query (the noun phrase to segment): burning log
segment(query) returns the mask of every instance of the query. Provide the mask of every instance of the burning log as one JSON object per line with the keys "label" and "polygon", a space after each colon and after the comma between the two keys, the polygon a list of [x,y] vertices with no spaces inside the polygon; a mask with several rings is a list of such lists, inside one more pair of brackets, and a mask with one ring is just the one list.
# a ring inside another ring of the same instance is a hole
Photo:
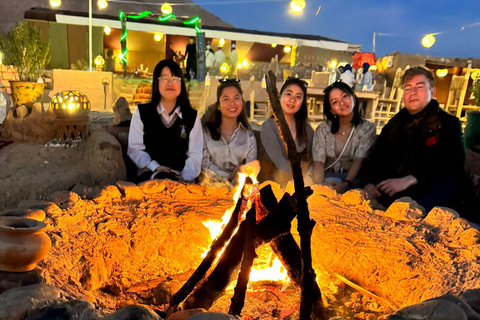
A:
{"label": "burning log", "polygon": [[247,214],[245,222],[246,224],[246,231],[242,264],[233,296],[231,305],[229,310],[229,314],[236,315],[240,315],[242,309],[243,309],[247,287],[249,280],[249,276],[252,268],[253,262],[256,257],[255,244],[256,208],[255,203],[250,211]]}
{"label": "burning log", "polygon": [[166,315],[170,315],[188,295],[205,275],[210,268],[219,253],[225,245],[225,244],[231,237],[238,225],[239,220],[239,216],[244,198],[241,196],[237,203],[228,223],[222,233],[213,243],[208,253],[199,266],[188,280],[172,298],[169,304],[169,308]]}
{"label": "burning log", "polygon": [[282,137],[286,145],[288,157],[291,166],[295,189],[297,196],[298,226],[298,230],[301,240],[302,274],[302,294],[300,310],[300,319],[310,319],[313,305],[314,292],[315,272],[312,267],[311,246],[311,236],[315,222],[310,219],[301,167],[301,159],[299,154],[297,153],[295,143],[285,119],[280,103],[278,92],[276,85],[276,76],[270,69],[267,75],[267,90],[274,115]]}
{"label": "burning log", "polygon": [[[198,308],[209,309],[224,291],[232,279],[233,275],[238,268],[244,251],[247,221],[243,221],[240,226],[237,232],[232,238],[221,257],[217,265],[210,275],[201,282],[188,297],[183,305],[185,309]],[[267,215],[261,222],[256,225],[254,231],[256,236],[255,243],[255,248],[263,243],[271,241],[276,236],[289,232],[291,226],[291,222],[296,215],[296,213],[293,209],[295,203],[293,199],[289,194],[285,194],[278,204]],[[256,210],[254,208],[249,210]]]}

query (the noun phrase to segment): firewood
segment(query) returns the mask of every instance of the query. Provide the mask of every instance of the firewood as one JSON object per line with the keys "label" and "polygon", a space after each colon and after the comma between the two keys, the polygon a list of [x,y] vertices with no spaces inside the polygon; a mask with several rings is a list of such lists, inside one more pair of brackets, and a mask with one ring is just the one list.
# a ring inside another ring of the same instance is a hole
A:
{"label": "firewood", "polygon": [[[183,307],[187,309],[196,308],[203,308],[208,310],[224,291],[228,285],[232,280],[234,275],[238,269],[240,264],[244,249],[246,230],[246,221],[242,221],[237,232],[232,238],[219,260],[215,268],[210,275],[203,280],[193,291],[184,302]],[[292,205],[295,202],[289,194],[284,194],[278,205],[274,207],[262,221],[256,225],[255,230],[256,239],[255,244],[256,247],[263,243],[271,241],[276,236],[289,232],[291,226],[291,222],[296,215]]]}
{"label": "firewood", "polygon": [[297,195],[298,229],[300,236],[302,260],[302,276],[300,316],[300,320],[306,320],[311,319],[314,293],[313,289],[316,276],[312,267],[311,246],[311,235],[315,222],[310,219],[304,186],[304,183],[301,166],[301,158],[296,149],[295,143],[285,118],[280,102],[278,92],[276,85],[276,76],[273,71],[269,70],[267,76],[267,89],[273,112],[283,140],[286,145],[288,157],[291,166],[294,183],[295,191]]}
{"label": "firewood", "polygon": [[255,206],[247,213],[245,223],[246,221],[246,231],[242,263],[233,296],[231,300],[231,306],[230,304],[229,314],[236,315],[240,315],[242,309],[243,309],[248,282],[254,259],[257,257],[255,250],[255,236],[256,214]]}
{"label": "firewood", "polygon": [[215,240],[213,242],[209,251],[201,263],[184,285],[181,288],[171,299],[167,313],[169,315],[174,312],[178,305],[184,300],[197,284],[205,275],[208,271],[219,253],[224,248],[225,244],[231,237],[238,225],[240,212],[243,199],[242,195],[238,200],[235,208],[228,222],[220,236]]}

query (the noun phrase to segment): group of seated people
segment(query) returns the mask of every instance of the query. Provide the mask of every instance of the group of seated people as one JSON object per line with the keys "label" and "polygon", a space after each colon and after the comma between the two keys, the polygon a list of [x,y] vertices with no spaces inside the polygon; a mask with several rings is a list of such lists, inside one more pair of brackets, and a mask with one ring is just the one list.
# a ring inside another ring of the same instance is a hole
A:
{"label": "group of seated people", "polygon": [[[306,185],[317,184],[327,184],[339,192],[344,192],[352,188],[363,188],[369,197],[386,206],[402,196],[409,196],[429,211],[435,206],[458,208],[465,190],[465,154],[461,125],[458,119],[442,110],[435,98],[434,78],[430,71],[421,67],[407,69],[402,80],[404,91],[403,101],[405,107],[388,122],[377,139],[375,124],[360,117],[358,99],[350,86],[339,80],[325,89],[324,112],[326,119],[314,131],[308,120],[307,95],[307,83],[297,78],[287,78],[280,91],[280,102],[285,118],[302,160],[301,165]],[[139,105],[133,114],[129,136],[128,155],[138,168],[136,183],[150,179],[167,178],[179,181],[196,181],[201,174],[232,181],[243,166],[256,159],[259,147],[249,124],[242,97],[242,91],[239,79],[223,79],[219,81],[216,103],[206,112],[201,121],[196,111],[191,107],[182,71],[173,60],[161,60],[154,69],[152,97],[150,103]],[[268,178],[284,185],[293,178],[284,143],[274,118],[270,118],[261,125],[261,141],[271,164],[274,168],[272,175]]]}

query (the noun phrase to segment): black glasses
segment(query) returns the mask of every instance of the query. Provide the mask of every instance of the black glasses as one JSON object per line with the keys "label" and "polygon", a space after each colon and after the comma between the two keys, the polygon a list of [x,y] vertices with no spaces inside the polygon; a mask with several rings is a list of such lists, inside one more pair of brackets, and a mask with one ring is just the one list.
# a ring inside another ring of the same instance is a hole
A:
{"label": "black glasses", "polygon": [[291,76],[286,79],[285,83],[289,82],[290,83],[296,83],[302,85],[306,88],[308,87],[308,82],[295,77],[291,77]]}
{"label": "black glasses", "polygon": [[236,78],[222,78],[224,79],[219,79],[219,83],[222,84],[238,84],[240,83],[240,79]]}

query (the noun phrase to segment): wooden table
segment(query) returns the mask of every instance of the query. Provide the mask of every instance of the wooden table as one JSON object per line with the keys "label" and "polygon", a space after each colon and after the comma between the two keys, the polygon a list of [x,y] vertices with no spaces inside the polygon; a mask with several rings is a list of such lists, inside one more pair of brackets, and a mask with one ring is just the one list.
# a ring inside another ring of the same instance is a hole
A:
{"label": "wooden table", "polygon": [[[373,120],[374,115],[374,111],[377,108],[379,99],[380,92],[376,91],[354,91],[359,100],[360,106],[360,110],[362,117],[369,120]],[[324,97],[324,88],[311,87],[307,87],[307,102],[309,98],[314,98],[317,100],[323,101]],[[362,108],[362,102],[367,102],[367,105],[364,111]]]}

